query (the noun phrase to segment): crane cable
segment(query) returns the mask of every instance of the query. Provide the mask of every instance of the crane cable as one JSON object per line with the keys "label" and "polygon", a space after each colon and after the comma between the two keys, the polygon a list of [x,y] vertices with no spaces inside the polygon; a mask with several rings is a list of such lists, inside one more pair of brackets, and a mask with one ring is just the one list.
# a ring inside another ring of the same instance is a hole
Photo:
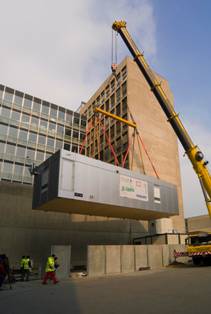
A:
{"label": "crane cable", "polygon": [[[139,141],[140,139],[140,142],[144,150],[144,152],[145,152],[150,163],[155,174],[158,179],[160,178],[156,169],[151,159],[144,143],[143,139],[142,139],[139,131],[137,128],[135,129],[138,139]],[[129,115],[130,113],[131,118],[134,123],[136,123],[134,118],[133,117],[133,116],[128,105],[127,104]]]}

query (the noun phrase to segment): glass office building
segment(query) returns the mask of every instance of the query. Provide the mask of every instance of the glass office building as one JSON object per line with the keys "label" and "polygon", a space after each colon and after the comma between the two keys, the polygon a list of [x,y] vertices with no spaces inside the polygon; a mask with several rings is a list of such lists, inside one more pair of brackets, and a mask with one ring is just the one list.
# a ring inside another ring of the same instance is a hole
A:
{"label": "glass office building", "polygon": [[63,148],[70,151],[79,152],[81,144],[85,138],[86,122],[86,117],[63,107],[54,104],[13,89],[6,86],[0,85],[0,180],[4,180],[21,183],[32,184],[32,178],[29,171],[29,166],[33,163],[38,165],[59,149]]}

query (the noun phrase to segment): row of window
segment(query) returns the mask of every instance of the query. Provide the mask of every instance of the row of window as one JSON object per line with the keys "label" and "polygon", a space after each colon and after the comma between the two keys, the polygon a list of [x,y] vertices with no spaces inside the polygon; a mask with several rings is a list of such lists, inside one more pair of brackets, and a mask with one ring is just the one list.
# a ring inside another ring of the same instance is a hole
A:
{"label": "row of window", "polygon": [[[8,140],[11,140],[15,142],[19,140],[23,142],[27,145],[28,144],[35,144],[46,145],[52,147],[54,147],[55,143],[60,142],[59,140],[55,140],[55,139],[49,136],[47,137],[41,134],[39,134],[29,131],[27,131],[23,129],[19,129],[15,127],[6,125],[4,124],[0,124],[0,135],[4,138],[6,139],[8,135]],[[81,141],[85,138],[85,134],[75,130],[70,129],[66,129],[65,132],[65,137],[67,141],[71,141],[72,139]],[[62,132],[64,131],[62,130],[58,131],[58,128],[57,130],[57,134],[61,136],[63,136]]]}
{"label": "row of window", "polygon": [[[22,112],[13,109],[13,110],[7,107],[3,106],[1,107],[0,108],[0,116],[16,121],[16,124],[20,122],[21,123],[26,125],[26,127],[33,126],[37,127],[38,129],[40,126],[40,129],[46,131],[47,128],[48,130],[48,127],[52,129],[56,129],[56,124],[59,132],[60,129],[64,129],[63,125],[58,125],[55,122],[33,116],[30,115],[25,113],[20,113]],[[86,120],[79,119],[78,117],[73,117],[73,119],[70,124],[70,125],[74,124],[73,125],[78,128],[80,125],[80,127],[85,129],[86,125]]]}
{"label": "row of window", "polygon": [[37,98],[12,89],[11,88],[0,85],[0,99],[3,99],[3,103],[4,102],[11,106],[14,103],[17,107],[26,109],[29,111],[35,112],[39,114],[49,115],[51,118],[58,119],[64,121],[71,122],[73,114],[75,118],[80,118],[80,114],[77,113],[59,106],[50,103]]}

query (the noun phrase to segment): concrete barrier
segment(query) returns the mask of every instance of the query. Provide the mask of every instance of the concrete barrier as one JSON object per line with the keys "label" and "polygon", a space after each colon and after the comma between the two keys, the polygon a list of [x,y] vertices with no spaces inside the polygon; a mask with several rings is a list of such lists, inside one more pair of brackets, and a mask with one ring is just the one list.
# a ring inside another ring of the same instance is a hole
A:
{"label": "concrete barrier", "polygon": [[121,272],[125,273],[134,272],[135,268],[134,250],[134,245],[122,245],[121,248]]}
{"label": "concrete barrier", "polygon": [[169,265],[170,261],[169,254],[170,256],[169,251],[169,245],[162,245],[162,263],[164,267]]}
{"label": "concrete barrier", "polygon": [[90,276],[100,276],[105,274],[105,247],[101,245],[97,246],[88,246],[88,269],[87,269],[89,277]]}
{"label": "concrete barrier", "polygon": [[147,246],[145,245],[136,245],[134,246],[135,254],[135,271],[137,271],[141,268],[143,268],[148,267],[148,263]]}
{"label": "concrete barrier", "polygon": [[148,265],[151,269],[160,268],[163,266],[163,260],[162,245],[150,245],[146,246],[148,247],[147,251],[148,253]]}
{"label": "concrete barrier", "polygon": [[121,271],[121,264],[120,245],[108,245],[106,246],[105,247],[106,257],[106,261],[105,270],[106,274],[111,274],[120,273]]}
{"label": "concrete barrier", "polygon": [[[174,254],[174,250],[179,251],[186,251],[186,245],[121,245],[108,245],[106,246],[101,245],[97,246],[88,246],[88,276],[100,276],[108,274],[128,273],[132,272],[137,271],[142,268],[148,267],[151,269],[161,268],[167,266],[175,261]],[[188,258],[182,257],[184,263]]]}

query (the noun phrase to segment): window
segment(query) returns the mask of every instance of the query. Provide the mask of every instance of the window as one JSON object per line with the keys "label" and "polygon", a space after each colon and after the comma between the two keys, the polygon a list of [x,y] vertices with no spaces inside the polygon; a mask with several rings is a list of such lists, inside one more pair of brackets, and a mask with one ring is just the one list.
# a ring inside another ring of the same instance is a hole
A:
{"label": "window", "polygon": [[4,90],[4,86],[2,85],[0,85],[0,99],[2,99],[3,92]]}
{"label": "window", "polygon": [[47,146],[51,146],[50,147],[54,148],[54,139],[53,139],[49,137],[47,139]]}
{"label": "window", "polygon": [[11,174],[13,169],[13,163],[5,162],[4,163],[3,168],[3,172],[7,174]]}
{"label": "window", "polygon": [[71,137],[71,129],[65,128],[65,136]]}
{"label": "window", "polygon": [[24,130],[20,130],[19,133],[19,137],[18,137],[20,140],[27,141],[27,138],[28,132]]}
{"label": "window", "polygon": [[29,135],[29,142],[34,143],[36,143],[37,139],[37,134],[32,132],[30,132]]}
{"label": "window", "polygon": [[10,88],[6,87],[4,98],[4,100],[7,104],[11,104],[12,103],[14,90]]}
{"label": "window", "polygon": [[14,172],[14,176],[15,175],[19,177],[21,177],[23,173],[23,166],[18,164],[15,164]]}
{"label": "window", "polygon": [[127,82],[125,82],[122,86],[122,97],[126,96],[127,92]]}
{"label": "window", "polygon": [[121,77],[119,72],[116,77],[117,85],[119,86],[120,85]]}
{"label": "window", "polygon": [[21,121],[26,124],[28,125],[30,120],[30,116],[26,114],[22,114]]}
{"label": "window", "polygon": [[56,140],[56,150],[58,150],[62,149],[63,145],[63,142],[58,140]]}
{"label": "window", "polygon": [[39,121],[39,119],[35,117],[32,117],[31,120],[31,125],[35,127],[38,127]]}
{"label": "window", "polygon": [[11,144],[7,144],[6,147],[6,154],[13,155],[14,157],[15,153],[15,148],[16,146]]}
{"label": "window", "polygon": [[51,104],[50,115],[51,118],[55,118],[56,120],[57,116],[57,106],[56,106],[53,104]]}
{"label": "window", "polygon": [[44,161],[44,152],[38,151],[37,150],[36,159],[36,160],[40,161]]}
{"label": "window", "polygon": [[78,126],[79,126],[79,118],[78,117],[74,117],[74,124]]}
{"label": "window", "polygon": [[106,89],[106,99],[109,95],[110,90],[109,92],[109,86],[107,86]]}
{"label": "window", "polygon": [[80,133],[80,140],[84,140],[85,138],[85,134],[84,133]]}
{"label": "window", "polygon": [[34,112],[38,112],[39,113],[40,112],[41,104],[41,100],[37,98],[34,98],[33,106],[33,110]]}
{"label": "window", "polygon": [[86,126],[86,120],[81,119],[81,126],[85,128]]}
{"label": "window", "polygon": [[115,80],[112,80],[111,83],[111,90],[113,93],[115,86]]}
{"label": "window", "polygon": [[39,135],[38,138],[38,143],[42,145],[45,145],[46,139],[46,137],[42,135]]}
{"label": "window", "polygon": [[17,139],[18,129],[14,127],[10,127],[9,130],[9,136],[13,138],[14,140]]}
{"label": "window", "polygon": [[29,163],[32,163],[30,162],[34,161],[35,154],[35,150],[29,149],[28,147],[26,154],[26,158],[27,158]]}
{"label": "window", "polygon": [[32,106],[32,96],[29,95],[25,95],[23,107],[29,110],[31,110]]}
{"label": "window", "polygon": [[116,115],[119,116],[120,116],[121,108],[120,107],[120,103],[116,108]]}
{"label": "window", "polygon": [[16,156],[18,157],[22,157],[25,158],[26,150],[27,149],[21,146],[17,146]]}
{"label": "window", "polygon": [[4,117],[9,118],[10,116],[11,110],[7,108],[3,107],[2,106],[1,115]]}
{"label": "window", "polygon": [[52,122],[49,122],[49,129],[51,132],[55,132],[56,128],[56,124]]}
{"label": "window", "polygon": [[110,130],[110,135],[112,139],[114,136],[114,125],[113,125]]}
{"label": "window", "polygon": [[78,147],[76,145],[72,145],[72,152],[76,152],[77,154],[78,150]]}
{"label": "window", "polygon": [[73,131],[73,138],[78,138],[78,132],[77,131]]}
{"label": "window", "polygon": [[14,102],[16,106],[21,107],[22,107],[23,99],[23,93],[22,93],[18,91],[15,92],[15,97]]}
{"label": "window", "polygon": [[121,123],[118,121],[116,124],[116,132],[118,135],[121,131]]}
{"label": "window", "polygon": [[57,131],[58,135],[63,136],[64,132],[64,127],[60,125],[57,125]]}
{"label": "window", "polygon": [[12,174],[13,164],[9,162],[4,162],[3,168],[3,172],[8,175],[9,173],[11,175]]}
{"label": "window", "polygon": [[1,142],[0,143],[0,153],[4,153],[5,143]]}
{"label": "window", "polygon": [[59,118],[60,120],[64,120],[65,118],[65,110],[61,108],[59,108]]}
{"label": "window", "polygon": [[48,115],[49,113],[49,103],[45,101],[43,101],[42,106],[42,113]]}
{"label": "window", "polygon": [[109,111],[109,100],[107,100],[106,103],[106,111]]}
{"label": "window", "polygon": [[127,111],[127,98],[124,98],[122,102],[122,113],[128,112]]}
{"label": "window", "polygon": [[67,111],[66,116],[66,122],[70,123],[71,125],[72,121],[72,111]]}
{"label": "window", "polygon": [[11,119],[16,121],[17,122],[21,121],[20,120],[20,112],[16,111],[13,110],[12,113]]}
{"label": "window", "polygon": [[120,88],[118,88],[116,92],[116,98],[117,104],[120,100]]}
{"label": "window", "polygon": [[115,95],[113,94],[110,99],[111,109],[115,104]]}
{"label": "window", "polygon": [[70,151],[70,144],[66,143],[64,143],[64,149]]}
{"label": "window", "polygon": [[40,122],[40,130],[44,132],[47,131],[48,123],[46,120],[41,119]]}

